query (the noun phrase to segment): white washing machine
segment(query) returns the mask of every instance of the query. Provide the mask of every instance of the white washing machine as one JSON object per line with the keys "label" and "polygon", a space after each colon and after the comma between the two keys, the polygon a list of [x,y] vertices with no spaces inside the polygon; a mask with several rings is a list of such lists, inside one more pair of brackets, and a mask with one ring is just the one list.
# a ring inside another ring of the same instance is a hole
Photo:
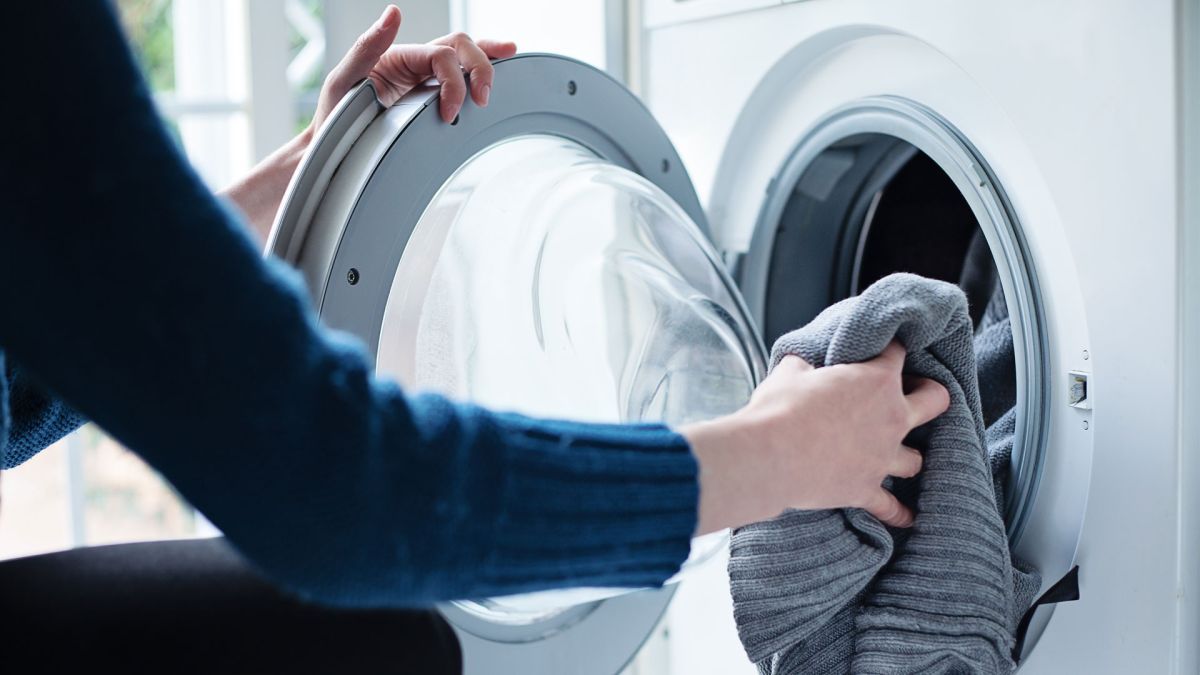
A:
{"label": "white washing machine", "polygon": [[[1078,563],[1082,599],[1040,611],[1027,643],[1023,673],[1150,673],[1199,671],[1198,576],[1196,434],[1186,428],[1200,412],[1193,386],[1197,335],[1180,332],[1195,322],[1200,301],[1194,277],[1196,221],[1186,221],[1200,176],[1181,173],[1195,158],[1196,124],[1197,32],[1195,2],[1143,1],[1043,2],[816,0],[794,3],[753,0],[647,0],[644,99],[674,142],[699,189],[719,249],[741,256],[741,283],[769,341],[791,318],[777,305],[770,287],[793,288],[801,279],[780,263],[814,255],[821,239],[794,227],[825,216],[813,211],[791,221],[795,209],[831,208],[814,193],[832,194],[857,176],[858,162],[874,162],[876,175],[886,180],[888,154],[870,155],[878,136],[899,139],[935,162],[970,203],[1001,270],[1012,270],[1005,289],[1018,346],[1018,491],[1007,516],[1018,554],[1039,566],[1047,585]],[[1086,374],[1088,405],[1070,405],[1072,373]]]}
{"label": "white washing machine", "polygon": [[[1197,432],[1195,339],[1200,338],[1197,223],[1197,10],[1183,2],[1011,2],[820,0],[791,4],[758,0],[646,0],[642,87],[648,107],[602,72],[561,57],[525,54],[497,64],[497,84],[488,109],[467,106],[453,126],[437,121],[435,91],[426,87],[385,111],[365,84],[341,103],[290,186],[269,246],[303,271],[324,323],[358,334],[376,354],[378,368],[413,388],[432,388],[501,408],[559,417],[680,423],[736,409],[762,376],[765,343],[881,275],[900,267],[951,278],[961,269],[972,237],[986,243],[1013,322],[1018,426],[1006,518],[1017,553],[1040,568],[1047,585],[1079,564],[1082,600],[1039,611],[1026,643],[1023,672],[1196,672],[1200,634]],[[467,673],[616,673],[626,666],[667,611],[665,663],[643,672],[702,673],[752,672],[733,633],[719,536],[697,542],[683,582],[659,590],[589,591],[455,602],[443,608],[463,640]]]}

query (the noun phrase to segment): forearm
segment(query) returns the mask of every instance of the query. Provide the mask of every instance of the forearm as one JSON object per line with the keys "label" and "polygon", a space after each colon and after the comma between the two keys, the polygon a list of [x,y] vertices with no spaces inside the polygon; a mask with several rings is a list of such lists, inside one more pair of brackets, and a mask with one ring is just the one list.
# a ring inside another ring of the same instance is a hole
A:
{"label": "forearm", "polygon": [[265,243],[288,185],[312,139],[313,133],[310,127],[258,163],[250,172],[220,193],[237,205],[246,218],[257,240],[261,243]]}

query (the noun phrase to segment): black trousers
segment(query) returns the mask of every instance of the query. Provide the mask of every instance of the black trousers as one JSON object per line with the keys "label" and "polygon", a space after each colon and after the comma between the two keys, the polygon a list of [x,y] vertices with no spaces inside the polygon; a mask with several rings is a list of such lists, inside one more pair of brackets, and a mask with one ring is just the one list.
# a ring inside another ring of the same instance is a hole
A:
{"label": "black trousers", "polygon": [[307,605],[281,593],[259,577],[221,538],[91,547],[0,562],[0,662],[6,672],[84,673],[133,672],[249,674],[291,673],[400,673],[418,675],[456,675],[462,671],[460,648],[453,631],[437,612],[430,610],[337,610]]}

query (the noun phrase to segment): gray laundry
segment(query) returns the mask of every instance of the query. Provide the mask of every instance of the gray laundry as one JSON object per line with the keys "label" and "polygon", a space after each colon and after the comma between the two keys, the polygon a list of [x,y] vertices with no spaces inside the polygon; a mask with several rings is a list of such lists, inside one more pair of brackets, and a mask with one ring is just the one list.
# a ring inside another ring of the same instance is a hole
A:
{"label": "gray laundry", "polygon": [[[1001,418],[987,435],[976,377],[1005,377],[1001,363],[977,375],[973,329],[964,294],[956,285],[898,273],[880,280],[860,295],[827,308],[810,325],[779,338],[772,351],[772,366],[788,354],[799,355],[817,367],[867,360],[879,354],[894,337],[908,348],[905,372],[937,379],[951,392],[949,412],[913,433],[909,443],[925,451],[925,469],[918,478],[893,485],[898,497],[915,506],[916,522],[910,530],[889,530],[863,510],[790,511],[773,520],[741,528],[733,533],[729,567],[735,619],[746,652],[762,673],[1008,673],[1014,668],[1011,653],[1017,623],[1041,584],[1037,574],[1012,562],[999,504],[1012,433],[1012,414],[995,405],[989,411]],[[1003,299],[985,314],[978,339],[1003,341]],[[988,454],[995,451],[996,473]]]}
{"label": "gray laundry", "polygon": [[982,412],[985,426],[989,428],[1015,405],[1016,397],[1016,378],[1013,336],[1005,298],[997,282],[981,316],[974,340],[974,350],[976,359]]}
{"label": "gray laundry", "polygon": [[998,282],[980,320],[974,340],[982,413],[986,429],[987,454],[992,472],[998,507],[1003,513],[1016,421],[1015,403],[1016,397],[1016,381],[1013,336],[1004,296]]}

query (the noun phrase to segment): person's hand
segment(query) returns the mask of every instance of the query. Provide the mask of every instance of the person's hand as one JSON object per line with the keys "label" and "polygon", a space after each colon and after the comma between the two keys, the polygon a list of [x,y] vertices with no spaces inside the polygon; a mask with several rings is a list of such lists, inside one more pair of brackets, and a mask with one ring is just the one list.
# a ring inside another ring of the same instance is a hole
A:
{"label": "person's hand", "polygon": [[391,106],[405,94],[431,78],[436,78],[440,86],[440,117],[447,122],[453,121],[463,106],[468,92],[464,70],[470,77],[470,94],[475,105],[487,106],[495,72],[489,60],[510,57],[516,53],[516,45],[511,42],[488,40],[475,40],[463,33],[454,33],[437,39],[427,44],[393,44],[401,23],[401,12],[395,5],[389,5],[375,24],[362,34],[342,60],[329,74],[323,84],[311,127],[314,132],[319,129],[334,107],[357,83],[367,77],[372,81],[383,105]]}
{"label": "person's hand", "polygon": [[949,407],[949,394],[942,385],[924,378],[904,378],[902,371],[906,350],[894,341],[880,356],[868,362],[815,369],[797,356],[785,357],[759,386],[746,406],[732,415],[682,429],[700,466],[700,498],[698,534],[772,518],[787,509],[863,508],[889,526],[910,527],[914,514],[881,485],[887,476],[910,477],[921,471],[922,455],[901,443],[912,429],[933,420]]}
{"label": "person's hand", "polygon": [[390,4],[378,20],[360,37],[324,81],[312,122],[301,134],[263,160],[247,174],[221,192],[241,209],[260,242],[265,242],[287,187],[307,148],[338,102],[365,77],[371,79],[383,105],[390,106],[411,90],[435,76],[440,84],[440,117],[447,122],[453,121],[465,103],[467,88],[464,70],[469,73],[472,100],[479,106],[487,105],[495,75],[490,59],[511,57],[516,51],[515,43],[483,40],[476,42],[463,33],[455,33],[422,45],[393,45],[401,20],[400,11]]}

